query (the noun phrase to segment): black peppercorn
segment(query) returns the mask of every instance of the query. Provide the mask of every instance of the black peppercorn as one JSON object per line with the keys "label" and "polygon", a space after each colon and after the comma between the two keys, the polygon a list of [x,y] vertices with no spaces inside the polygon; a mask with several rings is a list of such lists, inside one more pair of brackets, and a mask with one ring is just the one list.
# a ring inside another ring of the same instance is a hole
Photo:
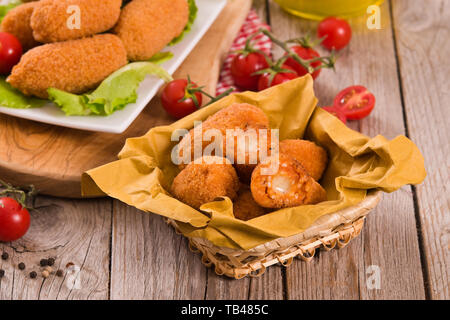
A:
{"label": "black peppercorn", "polygon": [[49,258],[47,261],[47,265],[49,266],[53,266],[55,262],[55,259],[53,258]]}
{"label": "black peppercorn", "polygon": [[61,269],[57,270],[56,275],[56,276],[61,277],[63,276],[63,272]]}
{"label": "black peppercorn", "polygon": [[37,273],[35,271],[32,271],[32,273],[31,271],[29,275],[31,276],[29,277],[33,279],[37,277]]}
{"label": "black peppercorn", "polygon": [[5,274],[5,271],[2,269],[0,269],[0,278],[3,278]]}
{"label": "black peppercorn", "polygon": [[18,268],[21,270],[24,270],[26,267],[24,263],[22,262],[18,264]]}
{"label": "black peppercorn", "polygon": [[3,255],[2,253],[1,257],[3,260],[7,260],[9,258],[9,254],[7,252],[3,252]]}
{"label": "black peppercorn", "polygon": [[44,267],[48,265],[48,260],[46,259],[41,259],[40,262],[40,266]]}

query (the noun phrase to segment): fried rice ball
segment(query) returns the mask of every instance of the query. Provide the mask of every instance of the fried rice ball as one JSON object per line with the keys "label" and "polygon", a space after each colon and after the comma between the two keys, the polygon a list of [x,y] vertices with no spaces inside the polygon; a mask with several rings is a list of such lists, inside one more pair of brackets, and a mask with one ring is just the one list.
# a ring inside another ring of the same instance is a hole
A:
{"label": "fried rice ball", "polygon": [[[233,160],[240,176],[244,180],[249,181],[251,174],[257,163],[250,163],[256,157],[262,156],[264,154],[270,154],[270,139],[269,120],[266,114],[258,107],[245,103],[234,103],[211,116],[202,123],[202,135],[212,129],[217,130],[221,135],[222,139],[216,143],[223,143],[221,148],[222,156],[226,156]],[[194,128],[181,141],[179,145],[179,156],[183,159],[184,151],[190,149],[191,155],[188,160],[191,161],[195,158],[194,151]],[[234,136],[234,149],[226,150],[226,135],[228,129],[239,129],[248,134],[249,139],[242,140],[238,142],[238,138]],[[267,137],[265,145],[267,149],[265,153],[261,152],[260,145],[260,137]],[[203,150],[216,139],[209,140],[203,137],[202,146]],[[238,157],[243,153],[246,155],[242,160]],[[182,164],[179,168],[183,168],[186,164]],[[250,130],[253,130],[254,135],[250,134]],[[251,137],[256,137],[256,139],[251,139]],[[250,153],[254,153],[252,158]],[[239,164],[237,162],[244,162]]]}
{"label": "fried rice ball", "polygon": [[239,190],[237,198],[233,202],[233,213],[235,218],[246,221],[263,215],[267,213],[267,209],[264,208],[258,205],[253,198],[252,194],[248,186],[242,184]]}
{"label": "fried rice ball", "polygon": [[327,165],[328,161],[326,150],[319,146],[318,146],[313,142],[305,140],[282,140],[279,145],[279,151],[292,157],[297,160],[316,181],[320,179]]}
{"label": "fried rice ball", "polygon": [[155,54],[163,49],[168,43],[181,34],[188,22],[189,14],[189,7],[186,0],[133,0],[123,8],[118,22],[114,31],[123,41],[128,53],[128,58],[133,61],[147,60]]}
{"label": "fried rice ball", "polygon": [[251,128],[269,128],[269,120],[266,114],[259,108],[253,105],[246,103],[234,103],[229,106],[217,112],[208,118],[205,122],[214,127],[221,129],[234,129],[238,128],[244,130],[244,131]]}
{"label": "fried rice ball", "polygon": [[8,12],[2,21],[0,27],[1,32],[7,32],[14,35],[18,39],[22,46],[24,52],[40,44],[34,39],[33,35],[33,31],[31,27],[30,22],[31,16],[38,2],[31,2],[20,5]]}
{"label": "fried rice ball", "polygon": [[125,47],[117,36],[109,34],[104,34],[87,38],[43,45],[34,48],[23,55],[20,61],[13,69],[11,75],[6,79],[10,84],[26,95],[33,95],[44,99],[48,98],[47,88],[54,88],[77,94],[85,92],[96,87],[109,75],[127,63]]}
{"label": "fried rice ball", "polygon": [[[267,159],[256,167],[252,175],[251,184],[251,190],[254,200],[261,206],[267,208],[283,208],[311,204],[315,204],[326,200],[326,192],[307,172],[298,161],[291,157],[283,154],[278,154]],[[269,171],[263,171],[264,169]]]}
{"label": "fried rice ball", "polygon": [[226,196],[233,200],[236,196],[239,188],[239,181],[235,170],[228,159],[212,156],[205,156],[187,165],[174,179],[171,190],[174,196],[179,200],[189,205],[194,208],[199,209],[202,204],[213,201],[218,197]]}
{"label": "fried rice ball", "polygon": [[[255,129],[256,135],[250,135],[248,140],[244,134],[234,140],[234,150],[227,150],[227,155],[233,154],[234,160],[234,165],[237,171],[239,177],[242,182],[248,184],[250,183],[252,172],[261,161],[270,156],[273,152],[271,143],[272,139],[270,130]],[[243,155],[246,157],[240,159],[238,158]]]}
{"label": "fried rice ball", "polygon": [[[122,0],[40,0],[37,4],[31,17],[31,25],[34,37],[37,41],[45,43],[58,42],[68,40],[78,39],[107,31],[115,25],[119,18],[121,10]],[[75,25],[77,21],[76,17],[77,11],[71,9],[79,8],[80,19],[80,23],[79,27]],[[74,26],[70,26],[73,22]]]}

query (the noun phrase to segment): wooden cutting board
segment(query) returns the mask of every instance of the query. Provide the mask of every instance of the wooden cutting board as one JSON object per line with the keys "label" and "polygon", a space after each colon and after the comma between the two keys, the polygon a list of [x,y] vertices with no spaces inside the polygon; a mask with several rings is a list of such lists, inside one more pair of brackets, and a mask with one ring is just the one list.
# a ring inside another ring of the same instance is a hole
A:
{"label": "wooden cutting board", "polygon": [[[159,97],[155,97],[148,105],[140,115],[124,133],[118,135],[114,134],[90,132],[54,126],[0,114],[0,179],[7,181],[18,186],[34,185],[40,193],[54,196],[76,198],[81,197],[80,188],[80,177],[83,172],[90,169],[115,160],[126,139],[130,137],[141,136],[154,126],[169,124],[174,120],[167,115],[160,104]],[[231,45],[246,17],[251,7],[251,0],[229,0],[225,8],[210,29],[174,75],[174,78],[186,77],[187,73],[197,84],[205,85],[208,92],[214,93],[222,63]]]}

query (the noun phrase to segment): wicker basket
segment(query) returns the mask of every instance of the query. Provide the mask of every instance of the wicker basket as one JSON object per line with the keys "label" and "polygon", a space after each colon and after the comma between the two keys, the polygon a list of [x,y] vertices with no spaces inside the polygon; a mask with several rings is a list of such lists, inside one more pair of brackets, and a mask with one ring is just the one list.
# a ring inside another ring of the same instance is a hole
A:
{"label": "wicker basket", "polygon": [[[189,246],[191,250],[202,254],[202,263],[209,268],[214,264],[216,274],[223,275],[237,279],[241,279],[248,275],[254,277],[261,276],[265,271],[267,267],[280,263],[284,266],[289,266],[295,257],[299,258],[305,261],[312,261],[316,250],[321,247],[328,251],[336,247],[341,248],[346,246],[351,240],[359,235],[364,224],[365,216],[377,205],[381,198],[381,192],[371,191],[364,200],[359,204],[334,213],[323,216],[316,221],[306,230],[302,233],[285,238],[276,239],[246,251],[215,246],[208,240],[201,238],[189,238]],[[168,218],[168,222],[178,232],[177,222]]]}

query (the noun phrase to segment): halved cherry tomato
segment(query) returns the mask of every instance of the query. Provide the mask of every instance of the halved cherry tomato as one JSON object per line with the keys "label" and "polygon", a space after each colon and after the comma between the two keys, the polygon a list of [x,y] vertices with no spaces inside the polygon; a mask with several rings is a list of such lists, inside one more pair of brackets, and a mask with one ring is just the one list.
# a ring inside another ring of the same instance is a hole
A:
{"label": "halved cherry tomato", "polygon": [[22,47],[18,39],[13,35],[9,33],[5,32],[0,32],[0,74],[6,75],[10,73],[13,67],[19,62],[22,55]]}
{"label": "halved cherry tomato", "polygon": [[336,49],[334,50],[339,50],[345,47],[351,41],[352,32],[351,28],[347,21],[339,18],[333,17],[328,17],[320,22],[317,30],[317,34],[319,38],[324,38],[321,44],[323,47],[329,50]]}
{"label": "halved cherry tomato", "polygon": [[265,69],[269,67],[264,55],[258,52],[251,52],[246,54],[242,53],[237,54],[233,59],[231,65],[231,74],[233,78],[235,85],[245,90],[256,90],[258,83],[259,75],[254,75],[255,72]]}
{"label": "halved cherry tomato", "polygon": [[7,197],[3,197],[5,198],[0,198],[0,241],[7,242],[16,240],[20,238],[25,235],[29,228],[30,224],[30,215],[27,209],[22,206],[19,202],[14,199]]}
{"label": "halved cherry tomato", "polygon": [[323,109],[335,116],[339,119],[346,125],[347,119],[345,115],[341,109],[335,106],[325,106],[327,107],[323,107]]}
{"label": "halved cherry tomato", "polygon": [[370,92],[363,86],[358,85],[356,86],[351,86],[343,90],[335,97],[333,105],[339,109],[341,109],[346,118],[350,120],[358,120],[363,118],[369,115],[373,109],[375,105],[375,96]]}
{"label": "halved cherry tomato", "polygon": [[289,66],[283,64],[282,69],[290,70],[292,72],[276,72],[275,76],[273,78],[271,82],[270,80],[272,76],[273,75],[269,72],[263,73],[260,77],[258,81],[258,91],[264,90],[270,87],[286,82],[298,77],[298,74],[296,73],[294,69]]}
{"label": "halved cherry tomato", "polygon": [[[167,84],[162,93],[161,97],[161,101],[164,108],[170,115],[177,119],[182,118],[192,113],[197,110],[202,103],[202,94],[197,91],[193,93],[189,92],[189,88],[197,88],[196,84],[185,79],[179,79],[171,81]],[[192,97],[195,95],[198,104],[196,105],[194,100]]]}
{"label": "halved cherry tomato", "polygon": [[[313,49],[308,47],[304,47],[300,45],[296,45],[289,48],[296,53],[301,59],[309,60],[320,56],[318,52]],[[287,65],[294,69],[297,73],[299,77],[307,74],[308,72],[306,69],[292,58],[288,58],[285,62],[285,65]],[[314,71],[311,75],[315,80],[319,75],[322,69],[319,69]],[[322,61],[318,61],[311,63],[312,68],[316,68],[322,64]]]}

